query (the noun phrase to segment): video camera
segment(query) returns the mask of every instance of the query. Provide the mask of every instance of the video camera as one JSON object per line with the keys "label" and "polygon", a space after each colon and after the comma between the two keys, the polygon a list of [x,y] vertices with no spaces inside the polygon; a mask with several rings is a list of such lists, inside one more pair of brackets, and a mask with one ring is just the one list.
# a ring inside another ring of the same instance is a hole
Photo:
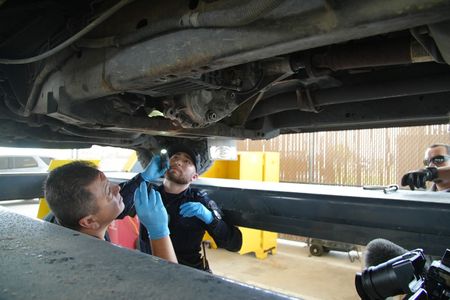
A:
{"label": "video camera", "polygon": [[440,261],[437,260],[433,261],[428,269],[425,266],[426,260],[422,249],[417,249],[396,257],[378,265],[365,268],[362,273],[356,273],[355,282],[356,289],[361,299],[365,300],[384,299],[391,296],[405,294],[404,299],[427,300],[433,300],[437,299],[442,300],[450,299],[450,249],[446,250]]}

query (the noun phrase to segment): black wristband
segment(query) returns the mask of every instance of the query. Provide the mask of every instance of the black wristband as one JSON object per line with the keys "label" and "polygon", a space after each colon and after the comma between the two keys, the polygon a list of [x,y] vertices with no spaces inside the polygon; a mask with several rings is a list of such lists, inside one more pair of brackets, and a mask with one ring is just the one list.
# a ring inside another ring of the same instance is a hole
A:
{"label": "black wristband", "polygon": [[429,180],[428,178],[429,181],[433,181],[439,177],[438,174],[438,169],[435,167],[429,167],[425,168],[431,173]]}
{"label": "black wristband", "polygon": [[220,220],[215,217],[214,217],[213,221],[209,224],[207,224],[213,228],[215,228],[218,224]]}

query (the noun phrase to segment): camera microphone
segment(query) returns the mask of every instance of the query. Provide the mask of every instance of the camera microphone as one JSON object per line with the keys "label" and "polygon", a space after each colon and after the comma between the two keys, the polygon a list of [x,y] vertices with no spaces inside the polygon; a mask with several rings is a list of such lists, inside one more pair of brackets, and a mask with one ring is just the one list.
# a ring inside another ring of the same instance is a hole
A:
{"label": "camera microphone", "polygon": [[409,251],[392,242],[385,239],[379,238],[373,240],[367,244],[366,248],[365,261],[365,267],[375,266],[398,256],[401,256]]}
{"label": "camera microphone", "polygon": [[450,286],[448,280],[450,277],[450,250],[447,249],[441,261],[433,261],[430,266],[427,266],[427,261],[422,249],[417,249],[408,251],[396,244],[384,239],[374,239],[366,246],[365,261],[366,266],[362,272],[356,273],[355,280],[355,285],[358,295],[364,300],[378,300],[397,295],[407,295],[402,299],[415,300],[421,299],[438,300],[450,299]]}

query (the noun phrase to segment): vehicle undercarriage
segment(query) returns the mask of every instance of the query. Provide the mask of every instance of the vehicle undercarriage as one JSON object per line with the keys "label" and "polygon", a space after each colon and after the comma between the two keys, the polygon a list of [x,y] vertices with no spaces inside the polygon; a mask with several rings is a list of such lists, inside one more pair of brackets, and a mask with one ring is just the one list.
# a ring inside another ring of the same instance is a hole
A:
{"label": "vehicle undercarriage", "polygon": [[448,123],[449,117],[450,97],[450,1],[296,1],[292,0],[264,1],[64,1],[14,1],[2,0],[0,4],[0,108],[2,146],[51,147],[88,147],[93,144],[126,147],[138,150],[144,158],[156,150],[174,143],[188,143],[202,152],[206,151],[206,138],[249,139],[266,139],[287,133]]}

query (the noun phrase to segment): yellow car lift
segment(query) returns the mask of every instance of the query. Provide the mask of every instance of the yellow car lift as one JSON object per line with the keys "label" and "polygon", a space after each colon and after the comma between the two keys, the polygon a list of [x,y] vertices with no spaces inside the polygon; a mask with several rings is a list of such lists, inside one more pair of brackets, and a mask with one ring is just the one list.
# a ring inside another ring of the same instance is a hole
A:
{"label": "yellow car lift", "polygon": [[[220,178],[259,181],[279,182],[279,153],[275,152],[239,152],[237,161],[232,161],[218,160],[214,162],[213,166],[201,176],[208,178]],[[243,243],[239,253],[241,255],[254,252],[256,257],[260,259],[265,259],[268,253],[275,254],[277,249],[277,233],[268,231],[243,227],[239,227],[242,233],[243,239]],[[218,248],[212,237],[206,232],[204,240],[210,243],[211,248]]]}

